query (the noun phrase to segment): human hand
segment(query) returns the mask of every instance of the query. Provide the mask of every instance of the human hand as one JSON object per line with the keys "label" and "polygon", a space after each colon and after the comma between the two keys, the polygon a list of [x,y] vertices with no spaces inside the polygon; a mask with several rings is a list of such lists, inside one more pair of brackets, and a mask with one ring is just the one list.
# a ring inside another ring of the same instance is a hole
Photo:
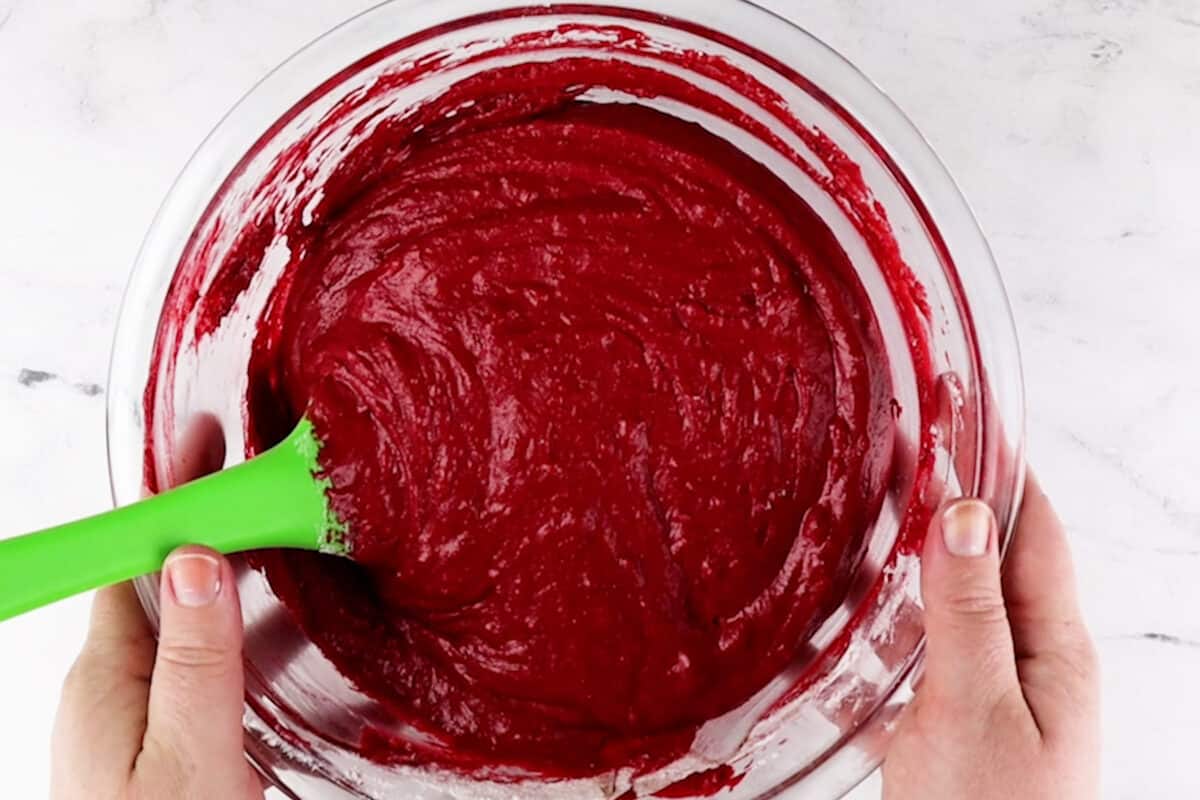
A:
{"label": "human hand", "polygon": [[161,630],[157,643],[130,583],[97,592],[87,643],[65,682],[53,739],[51,800],[263,800],[263,786],[243,755],[242,713],[243,707],[242,625],[234,575],[228,561],[211,550],[187,546],[174,552],[165,562],[161,587]]}
{"label": "human hand", "polygon": [[949,504],[931,525],[921,565],[927,636],[925,672],[914,702],[905,712],[883,768],[884,800],[1093,800],[1099,796],[1099,683],[1097,659],[1077,602],[1073,569],[1064,530],[1042,489],[1031,479],[1028,483],[1008,561],[1001,577],[997,548],[997,526],[991,510],[982,501],[964,500]]}

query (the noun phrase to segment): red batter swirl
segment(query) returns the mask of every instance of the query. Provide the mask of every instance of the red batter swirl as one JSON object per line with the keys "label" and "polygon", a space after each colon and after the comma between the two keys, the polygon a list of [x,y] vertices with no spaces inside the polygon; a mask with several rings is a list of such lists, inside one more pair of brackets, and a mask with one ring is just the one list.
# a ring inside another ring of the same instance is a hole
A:
{"label": "red batter swirl", "polygon": [[[741,704],[792,661],[844,596],[891,476],[894,435],[889,365],[870,303],[845,252],[811,208],[766,168],[706,129],[639,105],[587,103],[592,87],[673,100],[743,127],[791,159],[787,146],[759,123],[667,71],[603,59],[565,59],[487,71],[453,85],[442,97],[382,124],[346,156],[301,220],[268,213],[247,224],[202,293],[198,282],[219,229],[192,246],[164,311],[155,358],[170,379],[185,320],[194,310],[198,337],[218,330],[256,274],[271,240],[286,235],[291,259],[258,326],[247,400],[248,456],[271,446],[307,413],[327,440],[321,456],[357,562],[297,552],[270,552],[253,558],[299,625],[346,677],[420,737],[369,730],[357,745],[369,758],[478,771],[510,766],[550,777],[591,775],[616,767],[653,768],[686,753],[698,725]],[[649,50],[664,62],[682,61],[771,107],[825,163],[827,174],[805,170],[846,212],[883,268],[919,364],[924,364],[923,299],[855,165],[818,133],[789,118],[783,101],[717,59]],[[300,170],[318,131],[281,157],[259,191]],[[371,90],[382,94],[438,66],[436,59],[380,80]],[[146,393],[147,416],[172,415],[153,379]],[[147,446],[147,485],[159,487],[155,447]],[[508,45],[515,52],[547,46],[536,38]],[[616,49],[638,43],[617,28]]]}
{"label": "red batter swirl", "polygon": [[[701,127],[640,106],[583,103],[578,71],[563,63],[496,72],[460,87],[426,114],[380,129],[328,184],[312,225],[292,234],[295,262],[262,323],[251,370],[250,425],[257,449],[269,446],[306,412],[328,436],[322,456],[358,565],[308,554],[279,552],[263,559],[273,587],[321,649],[354,683],[400,718],[450,744],[456,763],[515,764],[550,775],[579,775],[668,759],[686,749],[697,725],[742,703],[788,663],[841,600],[882,496],[893,449],[889,372],[873,313],[845,253],[812,210],[764,167]],[[377,758],[446,761],[397,741],[367,743]]]}

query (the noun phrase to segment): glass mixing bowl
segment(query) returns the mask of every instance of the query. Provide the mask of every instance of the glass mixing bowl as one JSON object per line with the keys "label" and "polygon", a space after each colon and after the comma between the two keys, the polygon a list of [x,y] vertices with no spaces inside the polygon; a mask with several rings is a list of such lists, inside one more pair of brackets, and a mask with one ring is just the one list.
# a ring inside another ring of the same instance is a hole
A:
{"label": "glass mixing bowl", "polygon": [[[635,777],[623,770],[589,779],[554,782],[522,781],[519,775],[468,778],[409,766],[382,766],[357,756],[354,745],[367,727],[386,729],[395,723],[337,672],[293,622],[257,571],[237,563],[247,631],[245,728],[248,757],[284,793],[297,798],[604,798],[650,794],[670,786],[672,796],[718,794],[728,798],[837,798],[879,765],[896,715],[910,697],[923,646],[918,585],[920,522],[944,499],[965,494],[982,497],[995,508],[1007,543],[1023,483],[1023,397],[1017,346],[1007,301],[989,249],[967,205],[934,153],[897,108],[850,64],[802,29],[745,1],[615,0],[602,4],[515,6],[511,0],[397,0],[367,11],[317,40],[269,75],[232,109],[196,152],[166,198],[139,255],[120,315],[109,382],[109,460],[114,502],[128,504],[147,492],[146,448],[160,465],[171,464],[195,419],[217,420],[224,432],[226,465],[245,457],[243,400],[253,325],[278,273],[269,254],[219,330],[197,332],[195,319],[176,325],[163,305],[189,302],[185,285],[200,293],[238,230],[256,215],[300,208],[363,126],[399,113],[471,73],[500,63],[570,56],[652,62],[663,52],[698,53],[694,68],[672,67],[692,87],[736,106],[744,122],[733,126],[684,103],[636,99],[705,125],[767,165],[818,211],[849,253],[875,306],[893,371],[899,441],[895,481],[869,534],[869,549],[843,606],[825,623],[795,665],[741,708],[703,726],[687,758],[653,774]],[[926,304],[927,352],[906,331],[890,275],[855,214],[887,224]],[[290,166],[288,192],[267,197],[256,189],[289,148],[336,106],[345,112],[345,124]],[[853,208],[835,198],[829,179],[855,164],[872,196]],[[136,583],[147,614],[157,623],[157,576]],[[380,96],[363,88],[404,70],[421,73]],[[156,340],[179,346],[168,368],[153,367]],[[722,83],[702,67],[717,58],[739,79]],[[928,458],[934,474],[927,486],[914,484],[915,463]],[[937,375],[932,391],[918,392],[917,369],[925,367]],[[850,160],[835,163],[815,142],[822,136]],[[617,29],[637,33],[628,45],[612,46]],[[152,478],[160,486],[178,478],[161,466]],[[514,52],[505,46],[516,38],[539,43]],[[616,95],[591,97],[598,102],[632,102]]]}

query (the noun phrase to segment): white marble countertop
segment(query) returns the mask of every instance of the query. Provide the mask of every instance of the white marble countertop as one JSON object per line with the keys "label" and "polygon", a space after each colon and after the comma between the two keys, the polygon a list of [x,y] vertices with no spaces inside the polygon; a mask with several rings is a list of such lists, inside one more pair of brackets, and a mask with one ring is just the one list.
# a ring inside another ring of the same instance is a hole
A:
{"label": "white marble countertop", "polygon": [[[1195,749],[1200,733],[1200,476],[1200,200],[1200,2],[1196,0],[1007,0],[1003,3],[867,0],[777,0],[768,4],[792,17],[855,61],[906,109],[955,173],[989,233],[1015,306],[1026,359],[1032,459],[1071,530],[1089,617],[1105,667],[1105,785],[1108,798],[1190,798],[1200,795]],[[102,509],[109,503],[104,452],[104,385],[111,335],[127,273],[150,219],[180,166],[221,114],[268,69],[319,33],[375,0],[108,0],[103,3],[0,0],[0,417],[10,430],[0,472],[1,537]],[[0,795],[25,800],[46,796],[49,735],[59,684],[83,637],[88,600],[78,598],[0,626]],[[877,783],[868,783],[854,798],[878,797]]]}

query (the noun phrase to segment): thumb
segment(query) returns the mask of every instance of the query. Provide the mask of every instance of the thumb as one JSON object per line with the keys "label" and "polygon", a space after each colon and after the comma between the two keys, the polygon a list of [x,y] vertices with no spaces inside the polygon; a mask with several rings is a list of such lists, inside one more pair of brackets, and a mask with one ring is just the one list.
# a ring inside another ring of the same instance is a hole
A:
{"label": "thumb", "polygon": [[228,772],[230,765],[241,764],[243,747],[242,721],[243,706],[242,623],[233,571],[228,561],[211,549],[190,546],[178,549],[165,560],[161,585],[161,628],[155,666],[152,673],[145,746],[161,747],[186,775],[196,771]]}
{"label": "thumb", "polygon": [[997,526],[992,509],[982,500],[964,499],[946,505],[930,526],[922,562],[922,582],[927,640],[923,690],[958,715],[989,710],[1019,686],[1013,643],[1001,587]]}

